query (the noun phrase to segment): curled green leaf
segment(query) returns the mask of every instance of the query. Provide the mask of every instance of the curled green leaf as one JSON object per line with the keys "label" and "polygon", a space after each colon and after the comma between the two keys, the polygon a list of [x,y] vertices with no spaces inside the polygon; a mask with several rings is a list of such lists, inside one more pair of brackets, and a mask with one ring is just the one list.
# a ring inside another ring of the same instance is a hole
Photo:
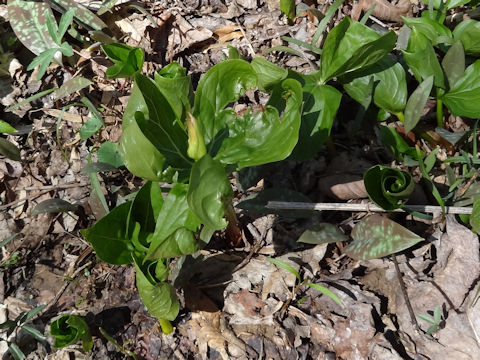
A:
{"label": "curled green leaf", "polygon": [[368,170],[364,175],[364,181],[366,190],[371,200],[376,204],[386,210],[393,210],[402,207],[404,201],[408,199],[409,195],[413,192],[415,184],[410,174],[404,171],[379,165],[376,165]]}

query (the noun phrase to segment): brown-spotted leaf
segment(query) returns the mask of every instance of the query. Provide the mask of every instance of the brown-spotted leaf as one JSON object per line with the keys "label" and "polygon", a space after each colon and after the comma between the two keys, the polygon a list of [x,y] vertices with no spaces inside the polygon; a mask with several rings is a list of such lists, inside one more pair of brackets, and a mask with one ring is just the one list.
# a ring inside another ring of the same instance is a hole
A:
{"label": "brown-spotted leaf", "polygon": [[89,29],[100,31],[108,27],[99,17],[89,10],[84,6],[76,1],[72,0],[46,0],[50,5],[54,9],[62,13],[70,9],[74,8],[75,12],[74,16],[76,20]]}
{"label": "brown-spotted leaf", "polygon": [[424,239],[395,222],[385,217],[375,214],[357,223],[352,232],[353,242],[348,245],[345,249],[345,253],[349,256],[357,260],[365,260],[379,258],[404,250],[423,240]]}
{"label": "brown-spotted leaf", "polygon": [[7,7],[10,24],[15,34],[24,46],[28,48],[32,52],[37,55],[49,49],[57,48],[58,46],[49,34],[46,23],[46,14],[49,13],[53,19],[53,14],[49,5],[39,2],[13,0],[9,0]]}

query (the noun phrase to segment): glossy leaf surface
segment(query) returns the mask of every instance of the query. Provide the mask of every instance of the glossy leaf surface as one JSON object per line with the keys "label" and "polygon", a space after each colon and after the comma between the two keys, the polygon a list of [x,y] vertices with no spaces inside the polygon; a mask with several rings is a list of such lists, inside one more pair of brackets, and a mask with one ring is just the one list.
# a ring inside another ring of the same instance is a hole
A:
{"label": "glossy leaf surface", "polygon": [[288,74],[288,70],[287,70],[264,59],[259,57],[252,59],[251,65],[255,71],[257,75],[258,79],[258,86],[260,90],[265,92],[269,91],[277,84],[286,78]]}
{"label": "glossy leaf surface", "polygon": [[115,78],[127,78],[133,76],[134,73],[142,69],[144,58],[143,50],[121,43],[110,44],[102,45],[102,49],[110,60],[114,62],[114,65],[108,68],[106,72],[106,77],[110,79]]}
{"label": "glossy leaf surface", "polygon": [[136,283],[140,297],[150,313],[158,319],[174,320],[178,314],[180,306],[178,299],[173,286],[165,282],[159,282],[155,283],[149,280],[149,279],[144,273],[138,261],[135,261],[136,277]]}
{"label": "glossy leaf surface", "polygon": [[445,84],[444,74],[436,55],[431,41],[421,33],[415,29],[411,31],[407,49],[403,51],[405,61],[413,72],[416,79],[419,83],[426,79],[430,76],[434,76],[434,86],[444,89],[446,87]]}
{"label": "glossy leaf surface", "polygon": [[367,218],[357,223],[352,231],[353,242],[348,245],[345,249],[345,253],[349,256],[357,260],[364,260],[380,258],[403,250],[409,248],[424,239],[395,222],[385,217],[378,215],[372,215]]}
{"label": "glossy leaf surface", "polygon": [[303,98],[303,104],[298,142],[294,149],[291,157],[298,160],[309,159],[318,152],[330,135],[331,130],[335,116],[339,107],[342,95],[338,90],[331,86],[327,85],[320,85],[319,72],[304,75],[296,73],[292,77],[298,80],[302,84]]}
{"label": "glossy leaf surface", "polygon": [[[249,166],[253,166],[283,160],[289,155],[297,143],[300,124],[300,115],[302,107],[302,90],[300,85],[296,80],[287,79],[275,88],[264,110],[253,114],[249,112],[240,118],[231,118],[226,122],[229,129],[229,136],[223,142],[215,159],[225,164],[237,164],[238,169]],[[281,119],[279,114],[283,112]]]}
{"label": "glossy leaf surface", "polygon": [[387,54],[394,49],[396,38],[395,32],[391,31],[382,36],[366,26],[345,17],[339,24],[332,29],[326,38],[322,53],[322,57],[320,69],[321,73],[321,79],[324,83],[330,79],[372,64],[383,58]]}
{"label": "glossy leaf surface", "polygon": [[421,33],[435,45],[439,42],[437,41],[440,36],[448,38],[452,38],[452,32],[445,26],[436,21],[426,17],[419,17],[415,18],[411,17],[402,17],[405,24],[411,28],[416,30]]}
{"label": "glossy leaf surface", "polygon": [[118,265],[132,263],[131,253],[134,248],[131,239],[131,234],[128,233],[128,228],[133,229],[133,224],[128,222],[131,205],[131,201],[118,206],[101,219],[92,227],[81,231],[86,240],[91,243],[98,257],[105,262]]}
{"label": "glossy leaf surface", "polygon": [[[176,184],[170,191],[163,204],[156,218],[155,230],[151,240],[150,246],[145,259],[160,258],[168,251],[175,247],[175,242],[178,238],[182,243],[181,248],[188,248],[186,244],[192,239],[182,230],[178,234],[174,235],[177,230],[181,229],[185,229],[192,233],[196,231],[200,225],[200,221],[190,209],[187,200],[187,193],[188,189],[187,185],[181,184]],[[181,235],[186,235],[182,239]]]}
{"label": "glossy leaf surface", "polygon": [[465,50],[465,53],[476,56],[480,55],[480,21],[469,19],[471,20],[465,20],[456,26],[453,32],[454,39],[461,41]]}
{"label": "glossy leaf surface", "polygon": [[193,115],[198,119],[206,144],[209,144],[218,132],[225,127],[225,122],[227,117],[234,117],[233,110],[228,109],[224,109],[228,104],[237,100],[247,90],[257,87],[257,76],[253,68],[248,62],[241,60],[227,60],[216,65],[209,70],[201,79],[196,90]]}
{"label": "glossy leaf surface", "polygon": [[480,60],[477,60],[467,68],[461,77],[457,80],[455,84],[450,90],[450,91],[443,96],[443,100],[445,104],[454,115],[459,116],[464,116],[472,118],[480,118]]}
{"label": "glossy leaf surface", "polygon": [[226,220],[224,219],[225,209],[230,204],[233,197],[233,192],[230,183],[227,178],[223,165],[218,161],[213,159],[207,154],[193,165],[190,180],[190,184],[187,197],[190,208],[203,224],[212,229],[219,230],[224,228],[227,224]]}

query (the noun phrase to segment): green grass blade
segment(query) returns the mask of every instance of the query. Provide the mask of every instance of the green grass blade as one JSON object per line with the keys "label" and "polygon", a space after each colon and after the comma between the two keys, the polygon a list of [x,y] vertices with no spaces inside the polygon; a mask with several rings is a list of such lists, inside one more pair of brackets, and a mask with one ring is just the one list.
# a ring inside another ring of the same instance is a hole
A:
{"label": "green grass blade", "polygon": [[309,286],[314,289],[319,291],[325,295],[329,297],[338,304],[342,306],[344,306],[343,303],[340,298],[331,291],[328,289],[320,285],[312,283],[308,283],[305,285]]}
{"label": "green grass blade", "polygon": [[299,282],[301,282],[301,278],[298,272],[291,266],[280,260],[272,258],[266,258],[266,260],[288,271],[293,274],[297,278]]}
{"label": "green grass blade", "polygon": [[316,47],[317,44],[320,37],[325,30],[328,24],[335,13],[345,0],[335,0],[331,6],[328,9],[325,14],[325,16],[319,24],[315,33],[312,40],[312,46]]}

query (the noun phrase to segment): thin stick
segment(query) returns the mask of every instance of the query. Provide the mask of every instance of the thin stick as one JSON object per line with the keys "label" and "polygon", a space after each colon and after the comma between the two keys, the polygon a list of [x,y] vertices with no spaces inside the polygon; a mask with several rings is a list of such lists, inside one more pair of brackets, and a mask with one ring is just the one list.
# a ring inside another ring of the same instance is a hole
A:
{"label": "thin stick", "polygon": [[49,190],[64,189],[80,187],[88,186],[90,184],[85,182],[80,182],[78,183],[73,183],[63,184],[53,185],[35,186],[19,187],[15,188],[15,191],[19,191],[26,190],[24,191],[41,190]]}
{"label": "thin stick", "polygon": [[[360,204],[340,203],[315,203],[291,202],[269,201],[265,208],[271,209],[292,210],[303,210],[326,211],[341,211],[364,212],[386,212],[386,210],[371,203]],[[407,205],[406,207],[411,210],[429,213],[441,213],[442,211],[441,206],[422,205]],[[472,208],[466,207],[459,207],[445,206],[445,214],[472,214]],[[394,212],[406,212],[402,209],[395,209]]]}
{"label": "thin stick", "polygon": [[410,316],[412,325],[414,326],[417,331],[420,329],[414,313],[414,311],[409,299],[405,284],[403,280],[402,274],[400,271],[399,267],[398,262],[395,255],[392,255],[392,259],[394,263],[398,279],[403,296]]}

